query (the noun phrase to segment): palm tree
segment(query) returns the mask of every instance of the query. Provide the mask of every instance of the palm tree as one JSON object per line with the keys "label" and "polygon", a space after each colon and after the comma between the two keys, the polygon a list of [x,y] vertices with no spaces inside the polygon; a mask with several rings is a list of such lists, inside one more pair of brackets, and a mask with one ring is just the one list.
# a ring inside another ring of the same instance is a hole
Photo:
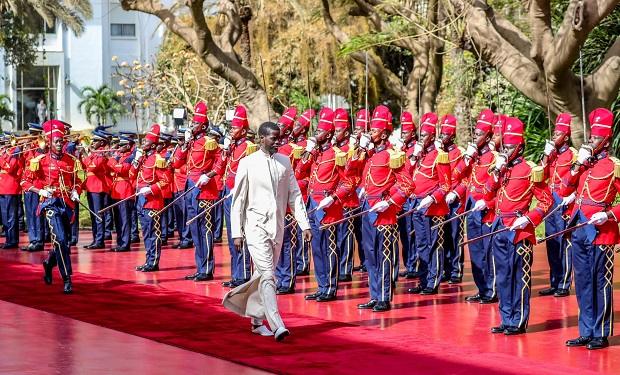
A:
{"label": "palm tree", "polygon": [[92,17],[92,8],[89,0],[47,0],[43,1],[39,0],[0,0],[0,12],[11,12],[22,20],[32,20],[43,19],[50,27],[57,20],[66,25],[73,30],[76,35],[80,35],[84,30],[84,19]]}
{"label": "palm tree", "polygon": [[78,110],[81,114],[83,111],[89,123],[93,124],[92,119],[94,116],[96,119],[96,125],[100,125],[107,122],[109,118],[115,126],[116,125],[120,116],[126,112],[126,108],[124,107],[115,93],[108,85],[103,85],[96,89],[89,86],[83,87],[81,91],[82,100],[78,104]]}

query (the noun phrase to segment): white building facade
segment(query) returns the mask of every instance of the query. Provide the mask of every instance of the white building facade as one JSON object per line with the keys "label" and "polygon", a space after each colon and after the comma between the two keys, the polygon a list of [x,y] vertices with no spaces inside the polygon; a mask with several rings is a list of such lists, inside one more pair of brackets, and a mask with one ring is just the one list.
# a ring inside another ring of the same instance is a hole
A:
{"label": "white building facade", "polygon": [[[113,77],[115,63],[112,60],[112,56],[118,56],[118,61],[153,63],[164,35],[165,28],[156,17],[142,13],[123,10],[118,0],[92,0],[93,17],[85,22],[85,31],[80,37],[76,37],[71,30],[58,23],[52,28],[48,28],[41,35],[37,49],[37,61],[33,67],[24,71],[0,63],[0,94],[8,94],[15,114],[13,121],[1,124],[4,130],[26,130],[28,121],[38,123],[43,101],[45,105],[47,118],[55,118],[71,123],[75,131],[94,127],[78,109],[78,104],[82,98],[80,92],[83,87],[90,86],[96,89],[105,83],[116,91],[118,87],[117,79]],[[131,115],[126,115],[114,130],[136,130],[136,123]],[[142,128],[141,122],[137,127]]]}

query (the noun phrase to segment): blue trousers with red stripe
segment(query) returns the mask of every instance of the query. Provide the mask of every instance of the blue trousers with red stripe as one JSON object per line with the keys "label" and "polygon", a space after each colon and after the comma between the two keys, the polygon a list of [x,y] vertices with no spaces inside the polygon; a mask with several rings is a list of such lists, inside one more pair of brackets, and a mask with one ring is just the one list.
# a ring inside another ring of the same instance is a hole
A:
{"label": "blue trousers with red stripe", "polygon": [[[338,286],[339,263],[337,225],[334,225],[321,229],[321,222],[324,216],[324,210],[317,210],[309,215],[309,222],[312,232],[312,254],[313,258],[315,275],[318,285],[318,293],[328,296],[336,295]],[[307,207],[307,211],[313,210],[319,205],[314,199],[310,198]]]}
{"label": "blue trousers with red stripe", "polygon": [[[478,241],[469,243],[468,246],[470,256],[472,275],[480,296],[489,299],[496,297],[496,276],[495,261],[492,251],[492,237],[487,237]],[[492,223],[482,223],[484,211],[478,211],[467,214],[466,226],[467,238],[472,239],[491,232]],[[471,209],[476,202],[470,196],[466,206],[466,210]]]}
{"label": "blue trousers with red stripe", "polygon": [[[550,287],[557,289],[569,289],[572,282],[572,251],[571,240],[564,236],[559,236],[546,241],[547,257],[550,269]],[[563,213],[563,209],[558,209],[549,216],[545,221],[545,235],[550,235],[566,229],[569,217],[565,217]],[[554,191],[553,195],[554,203],[552,209],[555,209],[562,199]]]}

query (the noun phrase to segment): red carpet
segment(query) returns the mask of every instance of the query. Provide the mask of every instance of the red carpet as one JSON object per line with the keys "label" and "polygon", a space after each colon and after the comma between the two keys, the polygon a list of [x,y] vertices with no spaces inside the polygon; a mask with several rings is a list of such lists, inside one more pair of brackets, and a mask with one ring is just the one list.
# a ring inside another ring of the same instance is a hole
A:
{"label": "red carpet", "polygon": [[[282,344],[249,333],[249,321],[224,310],[219,299],[148,285],[80,273],[74,275],[76,295],[62,296],[57,272],[53,286],[43,285],[41,266],[0,259],[0,299],[190,350],[277,373],[394,373],[510,373],[519,374],[570,373],[578,370],[548,357],[543,360],[485,351],[486,345],[465,347],[453,344],[455,333],[445,329],[445,342],[429,339],[433,335],[423,331],[386,329],[364,326],[372,324],[368,321],[356,324],[296,314],[285,314],[284,318],[293,334]],[[586,357],[595,361],[609,357],[580,349],[575,352],[579,373],[589,373],[584,368],[608,368],[608,364],[583,364]],[[418,316],[415,309],[408,309],[407,317],[380,320],[381,326],[388,326],[404,321],[419,319],[432,319],[432,316]],[[468,334],[480,334],[480,341],[499,340],[482,331],[468,327]],[[518,346],[528,342],[520,338],[511,338],[510,344]],[[554,322],[548,322],[546,327],[531,328],[535,330],[555,329]],[[453,303],[443,298],[439,298],[432,304]],[[297,295],[295,299],[284,299],[285,304],[300,300]],[[544,358],[545,347],[538,347],[539,353]],[[554,349],[561,348],[561,342],[554,342]],[[296,311],[304,312],[304,307],[300,306]],[[435,311],[440,313],[443,306],[439,306]]]}

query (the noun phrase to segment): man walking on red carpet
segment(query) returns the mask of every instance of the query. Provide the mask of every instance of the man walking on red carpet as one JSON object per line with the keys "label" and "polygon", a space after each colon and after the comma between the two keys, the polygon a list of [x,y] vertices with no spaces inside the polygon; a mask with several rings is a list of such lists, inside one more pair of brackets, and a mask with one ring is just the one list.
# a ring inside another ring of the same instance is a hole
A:
{"label": "man walking on red carpet", "polygon": [[[311,241],[312,237],[305,207],[289,158],[277,153],[280,130],[276,124],[268,122],[262,124],[259,129],[260,150],[242,159],[238,166],[231,206],[231,235],[237,252],[243,249],[243,235],[253,261],[255,270],[249,281],[233,289],[224,296],[223,305],[228,309],[238,314],[252,319],[252,332],[265,336],[275,335],[275,340],[280,341],[290,334],[284,324],[278,311],[274,270],[281,250],[284,233],[284,217],[288,205],[291,209],[299,226],[303,231],[303,241]],[[265,318],[268,323],[271,331],[262,324]]]}

